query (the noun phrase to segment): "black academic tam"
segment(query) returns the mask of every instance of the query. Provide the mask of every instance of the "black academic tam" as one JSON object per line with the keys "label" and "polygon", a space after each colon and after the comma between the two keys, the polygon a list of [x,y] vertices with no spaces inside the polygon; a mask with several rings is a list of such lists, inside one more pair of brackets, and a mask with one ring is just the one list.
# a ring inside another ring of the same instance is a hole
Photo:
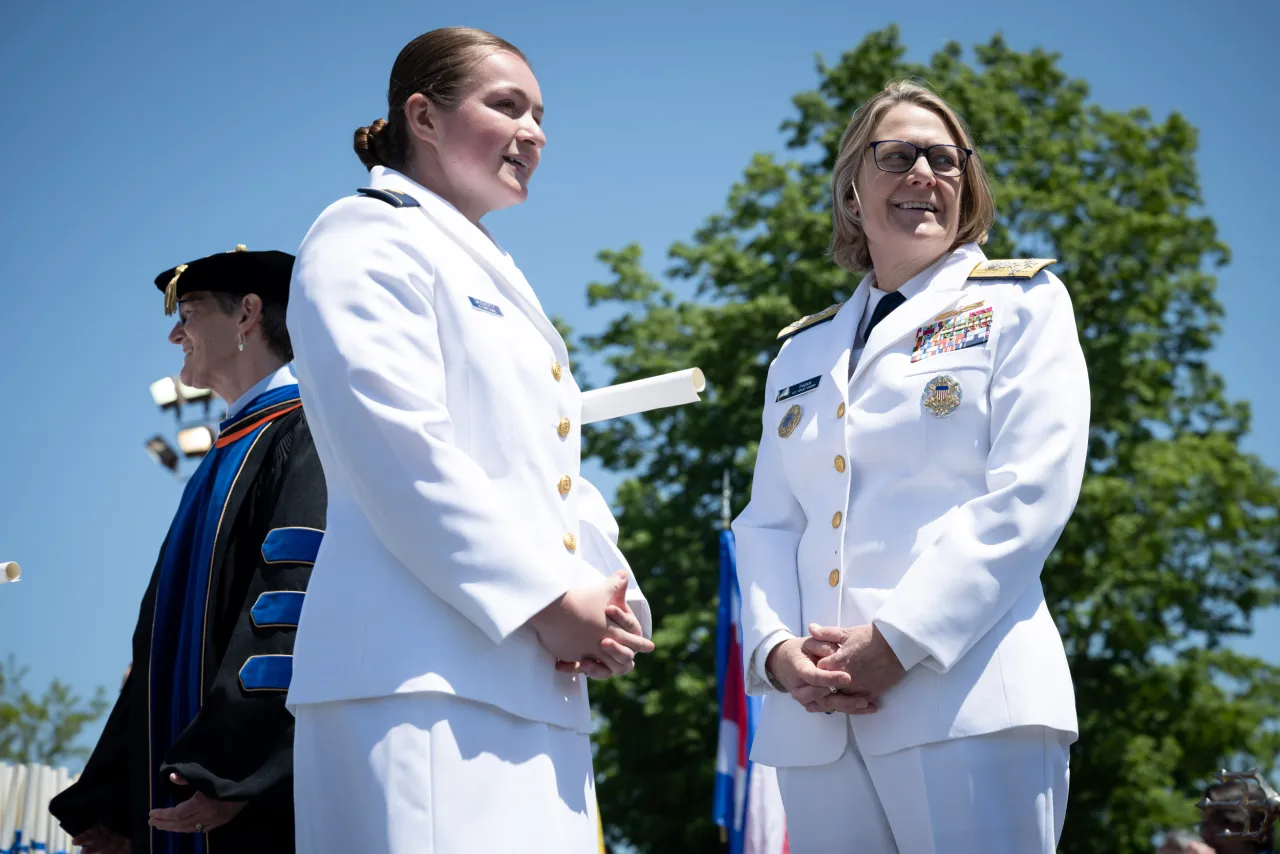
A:
{"label": "black academic tam", "polygon": [[[256,657],[275,662],[292,654],[299,600],[289,604],[281,596],[302,597],[315,555],[264,548],[273,532],[311,528],[319,536],[325,524],[326,491],[322,470],[303,411],[296,407],[275,418],[249,452],[229,494],[212,551],[204,637],[203,692],[199,712],[164,756],[151,757],[149,739],[151,643],[160,567],[164,566],[165,546],[143,599],[133,639],[131,671],[80,779],[53,800],[49,809],[67,831],[76,836],[100,824],[131,839],[133,854],[172,850],[276,854],[294,851],[292,784],[293,717],[284,705],[286,684],[245,686],[244,663]],[[203,845],[193,845],[198,837],[170,840],[148,826],[149,809],[165,786],[179,802],[197,791],[214,798],[248,803],[228,824],[203,834]],[[168,780],[175,771],[192,785],[177,788]],[[270,603],[272,614],[263,620],[263,602]]]}
{"label": "black academic tam", "polygon": [[155,286],[165,294],[165,314],[173,314],[180,299],[187,294],[204,291],[228,293],[239,296],[255,293],[266,302],[273,302],[282,305],[287,305],[294,258],[291,254],[277,250],[251,251],[239,244],[234,251],[216,253],[169,269],[154,277]]}

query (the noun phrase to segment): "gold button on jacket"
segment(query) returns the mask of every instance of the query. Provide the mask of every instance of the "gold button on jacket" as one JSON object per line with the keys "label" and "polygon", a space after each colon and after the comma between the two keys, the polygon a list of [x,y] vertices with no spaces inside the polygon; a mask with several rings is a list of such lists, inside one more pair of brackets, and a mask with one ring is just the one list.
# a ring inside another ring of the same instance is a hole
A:
{"label": "gold button on jacket", "polygon": [[841,511],[836,511],[832,518],[832,528],[838,528],[842,521],[843,516]]}
{"label": "gold button on jacket", "polygon": [[553,361],[551,369],[553,377],[557,382],[561,380],[562,376],[562,367],[558,361]]}
{"label": "gold button on jacket", "polygon": [[569,435],[571,427],[571,422],[567,417],[560,419],[558,426],[558,433],[561,438],[565,438]]}
{"label": "gold button on jacket", "polygon": [[563,542],[566,549],[572,552],[576,550],[577,542],[576,536],[570,532],[564,535]]}
{"label": "gold button on jacket", "polygon": [[845,414],[846,408],[843,402],[838,405],[836,413],[836,418],[843,418]]}
{"label": "gold button on jacket", "polygon": [[572,480],[570,476],[564,475],[559,480],[558,485],[558,489],[561,495],[564,496],[570,492],[572,485]]}
{"label": "gold button on jacket", "polygon": [[844,473],[846,466],[845,458],[841,455],[836,455],[834,462],[835,470],[840,473]]}
{"label": "gold button on jacket", "polygon": [[838,569],[832,569],[829,574],[829,586],[836,587],[839,583],[840,573]]}

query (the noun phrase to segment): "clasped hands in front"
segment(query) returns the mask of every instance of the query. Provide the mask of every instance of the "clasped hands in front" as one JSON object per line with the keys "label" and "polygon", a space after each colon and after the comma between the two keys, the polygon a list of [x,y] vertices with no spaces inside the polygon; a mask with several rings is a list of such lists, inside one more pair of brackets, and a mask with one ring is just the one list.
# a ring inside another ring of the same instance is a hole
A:
{"label": "clasped hands in front", "polygon": [[570,589],[529,620],[542,646],[557,658],[556,669],[561,672],[584,674],[589,677],[601,679],[630,672],[634,667],[636,653],[653,652],[654,644],[644,637],[640,622],[626,601],[628,572],[619,570],[598,585]]}
{"label": "clasped hands in front", "polygon": [[786,691],[809,712],[868,714],[878,711],[883,694],[905,676],[906,672],[885,638],[872,624],[849,628],[827,627],[809,624],[810,638],[792,638],[775,646],[768,656],[767,669]]}

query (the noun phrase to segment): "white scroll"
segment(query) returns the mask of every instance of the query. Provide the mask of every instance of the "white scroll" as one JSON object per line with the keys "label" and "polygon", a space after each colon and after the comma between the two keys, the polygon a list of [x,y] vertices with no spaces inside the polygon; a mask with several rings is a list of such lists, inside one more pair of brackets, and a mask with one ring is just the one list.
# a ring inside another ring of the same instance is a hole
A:
{"label": "white scroll", "polygon": [[7,851],[15,847],[15,831],[19,826],[21,815],[22,795],[25,790],[28,770],[26,765],[5,766],[7,782],[3,792],[0,792],[0,850]]}
{"label": "white scroll", "polygon": [[0,561],[0,584],[10,582],[15,582],[20,580],[21,572],[19,564],[11,561],[8,562]]}
{"label": "white scroll", "polygon": [[700,393],[705,389],[705,377],[699,368],[690,369],[664,374],[584,392],[582,396],[582,423],[587,424],[662,408],[698,402]]}
{"label": "white scroll", "polygon": [[70,854],[81,850],[70,845],[70,838],[48,811],[50,800],[78,779],[68,773],[66,768],[53,768],[34,763],[9,766],[0,762],[0,852],[17,851],[44,851],[50,854]]}

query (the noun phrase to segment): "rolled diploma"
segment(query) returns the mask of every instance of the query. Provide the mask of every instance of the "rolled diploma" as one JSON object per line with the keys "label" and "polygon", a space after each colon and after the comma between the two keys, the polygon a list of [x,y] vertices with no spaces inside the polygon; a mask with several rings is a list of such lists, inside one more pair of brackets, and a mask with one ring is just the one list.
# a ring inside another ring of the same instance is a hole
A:
{"label": "rolled diploma", "polygon": [[14,831],[17,827],[22,799],[22,793],[26,790],[27,765],[16,765],[12,773],[4,803],[0,807],[0,850],[6,850],[15,845]]}
{"label": "rolled diploma", "polygon": [[20,580],[21,571],[18,563],[10,561],[6,562],[0,561],[0,583],[15,582]]}
{"label": "rolled diploma", "polygon": [[697,402],[701,391],[705,389],[705,377],[697,367],[583,392],[581,399],[583,424],[587,424],[634,414],[651,410]]}
{"label": "rolled diploma", "polygon": [[56,783],[56,770],[47,766],[39,766],[41,777],[40,795],[37,804],[36,814],[30,833],[30,843],[33,851],[47,851],[50,833],[51,817],[48,811],[49,804],[54,794],[53,790]]}
{"label": "rolled diploma", "polygon": [[[50,846],[48,850],[54,854],[66,854],[70,849],[70,838],[58,822],[51,815],[51,827]],[[55,787],[55,792],[60,793],[66,789],[70,782],[69,771],[64,767],[59,767],[57,771],[57,781]]]}
{"label": "rolled diploma", "polygon": [[23,834],[22,839],[23,845],[29,850],[43,779],[40,765],[30,762],[27,767],[26,789],[23,800],[22,816],[21,823],[15,827],[15,842],[19,832]]}

